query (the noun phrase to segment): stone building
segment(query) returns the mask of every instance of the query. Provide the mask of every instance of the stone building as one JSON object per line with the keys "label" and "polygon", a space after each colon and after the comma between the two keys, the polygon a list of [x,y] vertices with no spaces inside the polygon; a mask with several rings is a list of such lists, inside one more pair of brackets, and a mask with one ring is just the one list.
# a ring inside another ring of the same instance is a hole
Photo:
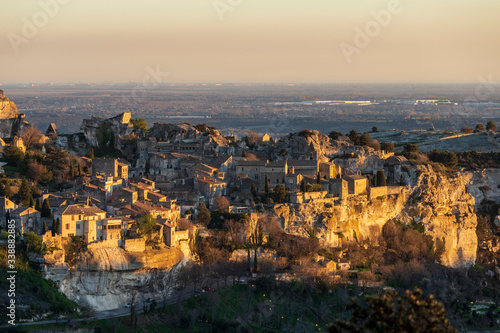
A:
{"label": "stone building", "polygon": [[116,159],[96,158],[92,160],[92,170],[93,176],[98,175],[110,176],[127,180],[128,178],[128,165]]}

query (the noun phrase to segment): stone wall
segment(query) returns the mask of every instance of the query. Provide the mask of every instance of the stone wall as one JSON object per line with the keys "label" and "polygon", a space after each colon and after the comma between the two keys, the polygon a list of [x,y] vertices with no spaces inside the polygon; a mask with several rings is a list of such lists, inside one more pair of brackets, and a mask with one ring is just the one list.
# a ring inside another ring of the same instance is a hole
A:
{"label": "stone wall", "polygon": [[145,250],[145,243],[144,239],[140,238],[136,239],[125,239],[124,242],[123,246],[126,252],[144,252]]}
{"label": "stone wall", "polygon": [[95,249],[112,248],[116,248],[121,246],[122,244],[122,240],[116,239],[107,239],[109,240],[98,241],[90,243],[87,246],[88,249]]}
{"label": "stone wall", "polygon": [[291,203],[302,203],[310,201],[310,200],[321,199],[325,198],[328,192],[326,191],[319,191],[317,192],[305,192],[291,193],[290,195],[290,199]]}

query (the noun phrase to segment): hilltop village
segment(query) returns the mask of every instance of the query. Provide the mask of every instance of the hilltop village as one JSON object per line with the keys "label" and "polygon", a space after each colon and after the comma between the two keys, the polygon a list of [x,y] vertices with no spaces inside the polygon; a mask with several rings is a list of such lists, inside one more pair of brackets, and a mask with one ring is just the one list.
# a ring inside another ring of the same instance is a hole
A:
{"label": "hilltop village", "polygon": [[[262,274],[273,274],[286,279],[299,278],[337,282],[357,281],[361,285],[380,286],[389,281],[411,281],[422,276],[422,266],[438,263],[444,267],[472,267],[478,259],[478,247],[494,253],[499,249],[493,222],[500,219],[492,213],[491,223],[477,217],[476,211],[485,209],[481,202],[498,202],[497,169],[481,170],[482,174],[457,169],[457,156],[449,151],[421,153],[416,145],[406,144],[402,152],[395,153],[394,143],[375,141],[377,131],[359,134],[353,131],[345,135],[334,131],[327,135],[307,129],[278,138],[250,131],[245,136],[223,135],[216,128],[206,125],[155,123],[150,127],[143,119],[133,119],[131,113],[123,113],[111,118],[93,117],[83,120],[80,133],[58,134],[57,124],[51,124],[44,133],[29,124],[3,94],[2,110],[9,110],[0,121],[4,134],[0,184],[0,225],[3,237],[12,231],[27,250],[30,261],[40,266],[43,277],[55,281],[60,292],[79,304],[100,311],[118,308],[130,303],[136,293],[151,298],[189,283],[195,286]],[[497,261],[488,257],[488,278],[500,278]],[[191,266],[196,273],[169,281],[179,268]],[[495,136],[495,130],[489,123],[486,135]],[[15,230],[8,229],[7,221],[15,220]],[[165,272],[159,285],[157,271]]]}
{"label": "hilltop village", "polygon": [[[18,234],[32,232],[42,236],[44,242],[54,242],[50,239],[59,235],[63,240],[77,235],[88,245],[96,247],[120,247],[127,249],[129,243],[136,244],[140,234],[138,220],[145,215],[151,216],[156,223],[155,230],[158,241],[169,247],[179,247],[189,252],[189,233],[182,227],[189,226],[185,221],[192,221],[198,228],[208,227],[196,220],[200,207],[236,214],[256,215],[278,204],[286,203],[297,204],[326,199],[340,200],[355,196],[376,197],[402,193],[401,168],[408,161],[402,156],[394,156],[394,153],[355,146],[345,136],[331,145],[330,138],[316,131],[307,130],[279,139],[253,133],[243,138],[221,135],[217,129],[203,124],[191,125],[155,124],[148,130],[145,124],[131,119],[131,113],[124,113],[109,119],[94,117],[83,121],[82,133],[58,136],[55,123],[36,142],[24,143],[22,137],[13,136],[9,150],[19,150],[23,155],[31,152],[70,151],[72,161],[67,170],[70,174],[61,191],[50,191],[44,185],[39,196],[31,196],[27,203],[16,203],[4,195],[1,200],[2,212],[16,220]],[[96,152],[118,154],[120,158],[96,157]],[[29,202],[50,208],[50,214],[31,206]],[[359,169],[352,161],[361,158],[369,160]],[[37,186],[37,182],[28,182],[29,187]],[[377,175],[383,178],[376,185]]]}

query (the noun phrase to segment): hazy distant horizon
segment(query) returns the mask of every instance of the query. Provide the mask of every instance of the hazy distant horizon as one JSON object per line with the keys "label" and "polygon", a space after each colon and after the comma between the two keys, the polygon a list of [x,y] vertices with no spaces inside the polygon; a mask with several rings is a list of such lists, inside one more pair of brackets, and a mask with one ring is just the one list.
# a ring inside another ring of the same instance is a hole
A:
{"label": "hazy distant horizon", "polygon": [[[0,41],[0,84],[46,82],[62,83],[73,82],[117,82],[238,83],[476,83],[482,78],[490,76],[494,82],[500,77],[500,46],[498,42],[500,1],[434,0],[359,0],[355,2],[338,0],[309,2],[297,0],[211,0],[192,2],[178,0],[156,1],[39,0],[30,2],[8,1],[2,7],[4,14],[0,23],[2,34]],[[152,79],[151,70],[156,68],[165,75]]]}

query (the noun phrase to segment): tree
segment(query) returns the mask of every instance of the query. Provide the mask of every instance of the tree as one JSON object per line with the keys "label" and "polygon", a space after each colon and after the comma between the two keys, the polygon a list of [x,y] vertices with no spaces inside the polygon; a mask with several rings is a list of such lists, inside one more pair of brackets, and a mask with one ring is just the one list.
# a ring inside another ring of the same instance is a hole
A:
{"label": "tree", "polygon": [[254,197],[258,196],[257,195],[257,189],[255,184],[252,184],[251,188],[251,192]]}
{"label": "tree", "polygon": [[145,173],[148,174],[150,173],[150,160],[149,157],[146,161],[145,166]]}
{"label": "tree", "polygon": [[302,192],[306,192],[307,186],[306,188],[306,183],[304,179],[303,178],[300,184],[300,191]]}
{"label": "tree", "polygon": [[18,166],[20,162],[24,158],[25,154],[22,149],[12,145],[8,147],[3,151],[3,156],[6,161],[9,165]]}
{"label": "tree", "polygon": [[223,196],[217,196],[214,201],[214,206],[215,210],[219,212],[224,213],[229,211],[229,202],[227,198]]}
{"label": "tree", "polygon": [[379,151],[381,150],[381,148],[380,144],[378,140],[370,140],[370,142],[366,145],[369,147],[373,148],[374,150]]}
{"label": "tree", "polygon": [[197,223],[198,223],[205,227],[208,226],[209,223],[211,219],[211,214],[210,212],[204,203],[200,203],[197,208],[198,213],[197,214],[195,219]]}
{"label": "tree", "polygon": [[481,124],[477,124],[475,129],[474,132],[480,132],[484,131],[484,126]]}
{"label": "tree", "polygon": [[458,162],[458,158],[456,154],[452,152],[449,151],[441,152],[437,149],[434,149],[428,156],[430,160],[434,162],[441,163],[445,166],[451,168],[453,168],[457,166]]}
{"label": "tree", "polygon": [[156,228],[156,219],[151,216],[152,215],[146,214],[139,218],[138,223],[140,237],[146,237],[150,238],[153,233],[155,232]]}
{"label": "tree", "polygon": [[44,236],[47,231],[47,225],[45,221],[43,224],[42,232],[42,236],[43,234]]}
{"label": "tree", "polygon": [[31,191],[30,193],[29,203],[28,206],[30,207],[34,207],[35,205],[35,203],[32,194],[31,196]]}
{"label": "tree", "polygon": [[329,133],[329,137],[333,140],[338,140],[342,135],[343,137],[343,134],[339,132],[333,131]]}
{"label": "tree", "polygon": [[411,159],[416,159],[419,153],[419,148],[418,146],[414,144],[409,143],[404,146],[404,149],[403,154],[406,158]]}
{"label": "tree", "polygon": [[52,233],[53,238],[56,234],[56,231],[57,223],[55,219],[53,219],[52,224],[51,233],[52,231]]}
{"label": "tree", "polygon": [[316,179],[316,184],[321,184],[320,172],[317,172]]}
{"label": "tree", "polygon": [[35,205],[35,209],[38,211],[41,211],[42,209],[42,205],[40,199],[41,198],[37,198]]}
{"label": "tree", "polygon": [[372,132],[375,132],[373,133],[378,132],[378,127],[374,126],[372,128]]}
{"label": "tree", "polygon": [[278,184],[273,190],[272,196],[275,202],[281,203],[285,201],[288,193],[284,185],[280,184]]}
{"label": "tree", "polygon": [[53,219],[52,232],[52,234],[53,236],[61,234],[61,222],[59,218],[55,219]]}
{"label": "tree", "polygon": [[43,252],[44,248],[44,245],[42,241],[42,237],[33,232],[29,232],[25,234],[24,239],[25,242],[29,250],[35,252],[39,253]]}
{"label": "tree", "polygon": [[394,143],[390,142],[385,142],[381,143],[381,149],[387,152],[394,152],[395,148]]}
{"label": "tree", "polygon": [[247,151],[244,149],[242,153],[242,157],[244,157],[244,159],[247,155]]}
{"label": "tree", "polygon": [[28,149],[35,145],[39,144],[43,136],[42,132],[40,130],[33,126],[29,126],[27,127],[23,127],[25,128],[21,131],[20,136],[22,138],[23,142],[27,149]]}
{"label": "tree", "polygon": [[363,133],[359,138],[358,146],[366,146],[370,143],[371,139],[371,137],[369,133]]}
{"label": "tree", "polygon": [[24,206],[27,206],[29,203],[31,195],[31,191],[27,181],[26,179],[23,179],[21,186],[19,190],[19,199],[20,203]]}
{"label": "tree", "polygon": [[353,310],[351,321],[337,320],[327,329],[329,333],[338,332],[371,332],[375,333],[416,332],[455,333],[458,331],[453,328],[446,317],[444,306],[430,295],[426,298],[423,297],[423,293],[419,288],[412,291],[406,290],[406,295],[402,297],[398,296],[396,292],[391,291],[383,295],[375,295],[366,297],[364,304],[357,302],[352,303],[349,307]]}
{"label": "tree", "polygon": [[267,175],[265,175],[265,192],[266,194],[269,193],[270,188],[269,187],[269,180]]}
{"label": "tree", "polygon": [[50,205],[48,200],[46,199],[44,199],[41,210],[41,217],[45,217],[50,218],[52,214]]}
{"label": "tree", "polygon": [[13,195],[13,191],[12,190],[9,182],[8,181],[4,184],[5,183],[0,183],[0,196],[5,196],[5,197],[10,199]]}
{"label": "tree", "polygon": [[147,133],[148,125],[144,119],[143,118],[139,118],[137,119],[131,119],[130,122],[131,123],[133,124],[134,130],[134,131],[141,130],[142,130]]}
{"label": "tree", "polygon": [[93,159],[94,159],[94,149],[92,148],[87,155],[88,158]]}
{"label": "tree", "polygon": [[486,129],[489,131],[494,131],[496,130],[496,126],[493,121],[491,121],[491,120],[487,122]]}
{"label": "tree", "polygon": [[377,182],[376,186],[386,186],[386,179],[385,175],[384,170],[379,170],[378,172],[377,170],[376,178]]}
{"label": "tree", "polygon": [[471,133],[473,132],[472,128],[469,126],[464,126],[461,128],[461,132],[466,134]]}

